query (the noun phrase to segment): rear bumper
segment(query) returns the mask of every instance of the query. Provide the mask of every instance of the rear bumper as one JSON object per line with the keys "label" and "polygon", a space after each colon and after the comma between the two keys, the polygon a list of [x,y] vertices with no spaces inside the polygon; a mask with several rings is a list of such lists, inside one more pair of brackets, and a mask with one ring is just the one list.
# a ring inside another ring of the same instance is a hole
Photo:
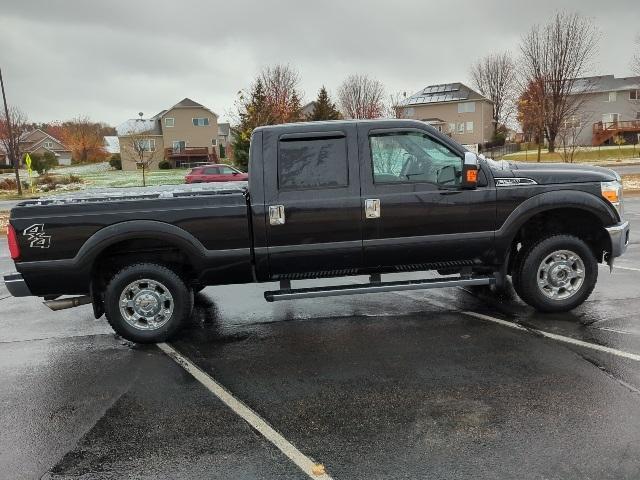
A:
{"label": "rear bumper", "polygon": [[626,250],[629,243],[629,237],[630,233],[629,222],[625,221],[610,227],[605,228],[609,235],[611,246],[610,259],[621,256]]}
{"label": "rear bumper", "polygon": [[32,294],[24,279],[20,273],[13,273],[4,276],[4,282],[7,289],[11,295],[15,297],[19,297],[32,296]]}

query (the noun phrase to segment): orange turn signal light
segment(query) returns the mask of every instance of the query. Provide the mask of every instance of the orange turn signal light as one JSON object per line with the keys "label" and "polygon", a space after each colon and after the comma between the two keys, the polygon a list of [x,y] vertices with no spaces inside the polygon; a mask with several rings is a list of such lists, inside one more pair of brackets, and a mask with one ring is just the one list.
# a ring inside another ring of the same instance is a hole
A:
{"label": "orange turn signal light", "polygon": [[616,203],[619,202],[619,198],[617,190],[604,190],[603,189],[602,194],[606,199],[612,203]]}
{"label": "orange turn signal light", "polygon": [[477,183],[478,170],[474,169],[468,169],[466,172],[466,181],[470,183]]}

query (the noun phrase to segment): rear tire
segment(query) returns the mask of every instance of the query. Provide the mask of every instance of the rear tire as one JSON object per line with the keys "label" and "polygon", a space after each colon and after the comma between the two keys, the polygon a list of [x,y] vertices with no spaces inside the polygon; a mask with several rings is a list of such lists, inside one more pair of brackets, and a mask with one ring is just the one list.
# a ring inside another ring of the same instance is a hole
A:
{"label": "rear tire", "polygon": [[571,310],[584,302],[592,292],[596,284],[598,273],[597,260],[589,247],[582,239],[569,235],[555,235],[543,239],[521,252],[514,268],[512,279],[514,288],[523,301],[542,312],[563,312]]}
{"label": "rear tire", "polygon": [[184,325],[192,310],[193,304],[193,293],[175,272],[166,267],[150,263],[140,263],[125,267],[112,277],[105,291],[104,303],[106,318],[116,333],[126,339],[139,343],[155,343],[167,340]]}

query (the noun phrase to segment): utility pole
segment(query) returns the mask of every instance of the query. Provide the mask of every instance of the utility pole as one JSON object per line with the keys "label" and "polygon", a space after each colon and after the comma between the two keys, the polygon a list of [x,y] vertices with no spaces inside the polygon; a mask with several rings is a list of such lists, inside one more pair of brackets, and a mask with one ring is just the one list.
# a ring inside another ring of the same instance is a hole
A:
{"label": "utility pole", "polygon": [[19,167],[17,157],[17,145],[15,145],[15,141],[12,130],[12,123],[9,114],[1,68],[0,69],[0,85],[2,93],[5,113],[5,118],[7,131],[9,138],[9,157],[14,167],[18,195],[22,196],[22,188],[19,176]]}

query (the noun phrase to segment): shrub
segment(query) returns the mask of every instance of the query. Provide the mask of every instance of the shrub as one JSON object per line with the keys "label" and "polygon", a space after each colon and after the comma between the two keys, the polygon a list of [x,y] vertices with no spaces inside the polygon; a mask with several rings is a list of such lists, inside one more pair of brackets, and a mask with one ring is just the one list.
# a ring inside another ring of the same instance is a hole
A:
{"label": "shrub", "polygon": [[57,165],[57,161],[55,155],[50,152],[45,152],[44,156],[36,153],[30,155],[32,161],[31,168],[36,171],[41,175],[46,174],[50,170]]}
{"label": "shrub", "polygon": [[17,183],[15,179],[13,178],[6,178],[0,180],[0,190],[17,190]]}
{"label": "shrub", "polygon": [[57,176],[46,174],[35,179],[35,183],[39,188],[40,190],[45,191],[55,190],[58,186],[63,185],[67,185],[77,183],[82,183],[82,179],[78,175]]}
{"label": "shrub", "polygon": [[161,160],[158,165],[159,169],[163,170],[167,170],[172,169],[172,165],[169,161],[165,160]]}
{"label": "shrub", "polygon": [[118,170],[122,170],[122,166],[121,155],[118,153],[112,155],[109,161],[109,164],[113,169]]}

